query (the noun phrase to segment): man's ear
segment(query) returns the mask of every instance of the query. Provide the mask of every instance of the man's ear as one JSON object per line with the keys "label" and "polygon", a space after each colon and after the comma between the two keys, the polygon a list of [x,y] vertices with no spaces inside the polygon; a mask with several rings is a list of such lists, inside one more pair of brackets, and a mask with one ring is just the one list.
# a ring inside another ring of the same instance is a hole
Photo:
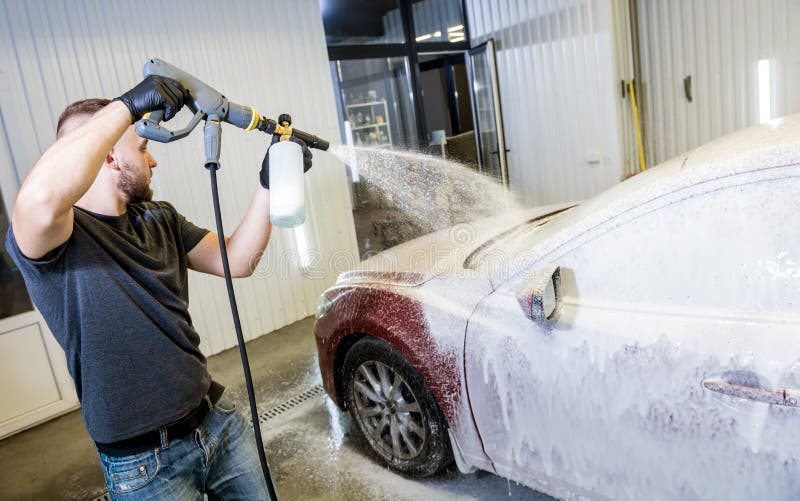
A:
{"label": "man's ear", "polygon": [[114,155],[114,148],[112,148],[107,154],[104,161],[104,165],[114,170],[119,170],[119,166],[117,161]]}

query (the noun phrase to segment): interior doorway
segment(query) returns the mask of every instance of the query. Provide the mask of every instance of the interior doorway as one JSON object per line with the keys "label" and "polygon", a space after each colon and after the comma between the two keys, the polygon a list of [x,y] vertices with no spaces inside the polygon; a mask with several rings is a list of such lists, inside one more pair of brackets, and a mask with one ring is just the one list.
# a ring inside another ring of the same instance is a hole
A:
{"label": "interior doorway", "polygon": [[[445,154],[457,161],[478,170],[479,159],[473,122],[472,101],[470,95],[469,75],[465,53],[430,54],[419,55],[419,84],[425,119],[425,132],[433,154],[437,154],[444,150]],[[447,142],[442,149],[442,139]]]}

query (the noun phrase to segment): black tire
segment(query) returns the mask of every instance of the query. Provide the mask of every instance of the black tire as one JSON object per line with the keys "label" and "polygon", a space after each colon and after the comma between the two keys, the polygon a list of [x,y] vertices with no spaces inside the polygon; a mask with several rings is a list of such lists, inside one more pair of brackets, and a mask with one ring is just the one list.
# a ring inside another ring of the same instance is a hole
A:
{"label": "black tire", "polygon": [[[390,468],[412,476],[425,477],[437,473],[452,463],[453,459],[446,423],[442,411],[422,378],[413,366],[393,348],[379,339],[366,337],[356,343],[347,354],[344,361],[343,372],[346,405],[362,436],[373,451],[385,461]],[[377,385],[370,383],[369,373],[377,380]],[[390,383],[388,392],[385,384],[387,374]]]}

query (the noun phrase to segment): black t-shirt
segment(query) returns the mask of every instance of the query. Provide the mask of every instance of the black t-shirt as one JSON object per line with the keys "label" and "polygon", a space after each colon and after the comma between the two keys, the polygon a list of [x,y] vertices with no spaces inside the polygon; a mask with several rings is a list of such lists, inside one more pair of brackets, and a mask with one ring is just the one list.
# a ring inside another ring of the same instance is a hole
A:
{"label": "black t-shirt", "polygon": [[192,324],[188,309],[187,253],[209,232],[189,222],[167,202],[144,202],[128,205],[126,215],[106,216],[75,208],[73,232],[68,241],[41,260],[32,260],[23,255],[10,227],[6,237],[6,247],[22,273],[32,299],[65,352],[69,371],[75,383],[89,434],[96,442],[109,443],[136,436],[172,422],[193,409],[208,391],[210,380],[205,358],[199,348],[200,339]]}

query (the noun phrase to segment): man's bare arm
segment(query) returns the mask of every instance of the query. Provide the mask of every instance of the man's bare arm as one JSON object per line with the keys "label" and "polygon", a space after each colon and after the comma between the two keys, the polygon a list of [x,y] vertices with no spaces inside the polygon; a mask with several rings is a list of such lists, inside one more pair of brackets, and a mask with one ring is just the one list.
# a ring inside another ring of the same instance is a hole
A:
{"label": "man's bare arm", "polygon": [[[259,187],[245,216],[231,236],[226,239],[226,248],[228,255],[232,278],[245,277],[251,275],[268,242],[272,228],[269,216],[269,191]],[[207,235],[188,253],[189,267],[194,270],[219,276],[224,276],[217,234],[212,232]]]}
{"label": "man's bare arm", "polygon": [[72,207],[90,188],[102,166],[105,158],[131,122],[131,114],[122,102],[112,102],[80,126],[64,136],[50,146],[36,163],[22,185],[13,209],[12,220],[14,235],[21,251],[30,259],[38,259],[68,240],[72,232],[74,215]]}
{"label": "man's bare arm", "polygon": [[[226,250],[228,254],[232,277],[245,277],[251,275],[259,261],[268,242],[272,227],[269,217],[270,202],[269,181],[269,148],[262,162],[259,178],[261,188],[258,189],[244,218],[230,238],[226,238]],[[221,260],[217,234],[210,233],[188,253],[189,267],[194,270],[220,276],[224,275]],[[292,138],[291,140],[299,144],[303,152],[303,168],[306,173],[312,166],[312,153],[303,141]]]}
{"label": "man's bare arm", "polygon": [[72,232],[74,215],[72,207],[91,187],[102,167],[105,158],[130,124],[150,111],[165,110],[164,120],[172,118],[183,105],[185,90],[178,82],[164,77],[149,75],[136,86],[116,99],[74,130],[57,140],[36,163],[20,189],[12,215],[12,222],[17,243],[24,254],[31,259],[38,259],[68,240]]}

